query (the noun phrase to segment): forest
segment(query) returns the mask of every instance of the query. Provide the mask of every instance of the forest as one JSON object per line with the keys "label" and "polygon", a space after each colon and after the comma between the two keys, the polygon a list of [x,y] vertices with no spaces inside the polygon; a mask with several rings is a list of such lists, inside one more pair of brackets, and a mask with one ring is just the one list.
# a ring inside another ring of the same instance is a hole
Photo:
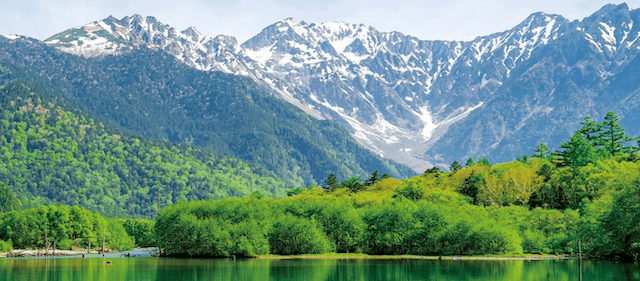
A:
{"label": "forest", "polygon": [[63,205],[51,205],[0,213],[0,252],[5,252],[14,248],[19,249],[47,249],[51,251],[55,249],[68,250],[91,249],[120,251],[132,249],[135,245],[143,247],[155,245],[155,234],[153,230],[153,222],[148,220],[106,218],[95,212],[76,206],[71,207]]}
{"label": "forest", "polygon": [[375,171],[364,183],[357,177],[339,182],[333,174],[327,177],[325,186],[291,190],[287,199],[263,198],[255,193],[251,197],[176,203],[163,209],[156,222],[157,243],[163,254],[176,256],[249,257],[269,254],[288,255],[337,252],[344,253],[438,255],[468,255],[577,254],[580,243],[584,255],[590,258],[629,261],[637,261],[640,256],[640,164],[638,154],[637,138],[628,137],[619,125],[617,115],[611,111],[600,124],[587,117],[578,131],[555,152],[542,143],[536,148],[532,157],[525,155],[512,162],[493,165],[486,159],[469,159],[464,166],[455,161],[447,172],[433,167],[419,176],[403,180],[381,176]]}
{"label": "forest", "polygon": [[80,111],[74,110],[63,101],[33,87],[19,82],[13,82],[0,89],[0,181],[12,188],[25,208],[54,204],[81,206],[108,216],[128,216],[142,218],[156,218],[158,207],[181,200],[219,198],[230,196],[243,196],[259,191],[268,196],[279,197],[286,195],[285,183],[269,171],[249,165],[238,159],[219,156],[208,149],[133,136],[96,121]]}
{"label": "forest", "polygon": [[153,139],[160,139],[178,143],[186,143],[210,149],[220,156],[242,159],[246,163],[269,170],[286,183],[288,188],[318,184],[330,171],[341,177],[354,176],[364,177],[368,172],[376,170],[402,179],[417,174],[411,168],[380,157],[357,143],[343,127],[328,120],[319,120],[290,104],[274,97],[247,77],[236,76],[216,71],[200,71],[183,64],[170,55],[158,50],[142,49],[116,56],[85,58],[59,52],[55,48],[39,42],[0,39],[0,85],[13,81],[27,82],[41,89],[46,89],[56,96],[65,100],[75,107],[88,113],[97,121],[114,126],[123,131]]}
{"label": "forest", "polygon": [[[129,249],[134,246],[158,246],[163,254],[169,256],[229,257],[252,257],[269,254],[288,255],[320,253],[343,253],[439,255],[472,255],[577,254],[579,243],[586,257],[637,262],[640,256],[640,162],[638,139],[627,136],[612,111],[599,123],[587,116],[581,127],[554,152],[542,143],[530,155],[523,155],[512,162],[495,164],[484,158],[452,163],[448,171],[435,167],[403,181],[375,171],[365,178],[328,173],[322,185],[291,188],[269,172],[232,158],[219,157],[212,151],[194,146],[135,137],[96,121],[57,98],[23,83],[12,82],[0,88],[0,252],[12,248],[41,248],[76,249],[95,248],[104,241],[107,247],[114,250]],[[155,221],[136,219],[157,217]]]}

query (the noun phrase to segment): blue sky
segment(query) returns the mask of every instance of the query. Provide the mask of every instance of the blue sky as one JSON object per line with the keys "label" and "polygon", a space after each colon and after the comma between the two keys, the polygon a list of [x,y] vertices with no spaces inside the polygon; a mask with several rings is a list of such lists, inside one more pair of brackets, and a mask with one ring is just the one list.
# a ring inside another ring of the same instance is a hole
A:
{"label": "blue sky", "polygon": [[[288,17],[309,22],[342,21],[352,23],[361,23],[375,27],[378,31],[397,31],[423,39],[460,40],[470,40],[478,36],[506,30],[516,25],[532,13],[539,11],[562,15],[571,20],[584,18],[610,2],[594,0],[531,0],[527,1],[481,0],[418,1],[414,0],[360,0],[352,1],[334,0],[322,1],[278,0],[223,0],[211,1],[149,0],[139,1],[105,0],[80,1],[72,0],[45,1],[40,0],[0,0],[0,34],[18,34],[43,39],[72,27],[105,18],[111,15],[119,19],[128,15],[154,16],[163,23],[171,25],[180,30],[193,26],[205,34],[212,36],[222,34],[234,36],[242,43],[269,25]],[[626,2],[632,10],[640,7],[640,0]]]}

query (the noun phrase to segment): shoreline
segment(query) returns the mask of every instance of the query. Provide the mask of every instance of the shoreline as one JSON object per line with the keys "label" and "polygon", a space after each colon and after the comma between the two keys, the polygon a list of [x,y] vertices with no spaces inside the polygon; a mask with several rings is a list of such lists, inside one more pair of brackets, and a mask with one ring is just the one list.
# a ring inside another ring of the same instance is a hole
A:
{"label": "shoreline", "polygon": [[337,259],[398,259],[421,260],[493,260],[497,261],[506,260],[525,260],[529,261],[534,260],[565,260],[576,259],[570,256],[545,255],[507,256],[431,256],[409,255],[378,255],[356,254],[316,254],[314,255],[265,255],[257,256],[256,259]]}
{"label": "shoreline", "polygon": [[[47,254],[44,249],[15,249],[8,252],[0,253],[0,258],[7,258],[30,257],[52,257],[82,255],[86,255],[101,254],[101,250],[60,250],[56,249],[55,253],[50,249]],[[112,251],[106,250],[105,253],[108,253]]]}
{"label": "shoreline", "polygon": [[[288,259],[376,259],[380,259],[431,260],[479,260],[496,261],[519,260],[533,261],[542,260],[567,260],[576,259],[575,257],[559,255],[542,255],[538,254],[517,256],[432,256],[410,255],[379,255],[357,254],[335,253],[329,253],[327,254],[282,255],[264,255],[256,256],[255,259],[285,260]],[[43,249],[15,249],[8,252],[0,253],[0,258],[35,257],[47,257]],[[56,250],[54,256],[50,250],[48,257],[74,256],[89,255],[97,255],[101,254],[101,250]],[[158,248],[148,248],[146,249],[136,248],[133,250],[149,250]],[[109,253],[113,251],[106,250],[105,253]]]}

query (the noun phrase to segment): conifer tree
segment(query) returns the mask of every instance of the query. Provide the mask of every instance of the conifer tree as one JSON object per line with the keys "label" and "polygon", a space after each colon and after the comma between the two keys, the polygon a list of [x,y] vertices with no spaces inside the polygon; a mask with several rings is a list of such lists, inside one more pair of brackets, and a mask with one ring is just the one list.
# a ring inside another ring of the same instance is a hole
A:
{"label": "conifer tree", "polygon": [[579,131],[584,137],[588,141],[595,147],[600,145],[601,140],[601,136],[600,136],[603,125],[598,123],[593,120],[591,116],[586,116],[583,123],[581,122],[582,127]]}
{"label": "conifer tree", "polygon": [[533,156],[534,158],[547,159],[549,158],[552,152],[544,143],[540,143],[534,150],[535,154]]}
{"label": "conifer tree", "polygon": [[461,169],[462,169],[462,167],[456,159],[451,165],[449,168],[450,171],[454,173]]}
{"label": "conifer tree", "polygon": [[332,191],[337,184],[338,183],[337,178],[333,173],[330,173],[330,174],[326,180],[325,181],[326,185],[326,189],[327,189],[330,191]]}
{"label": "conifer tree", "polygon": [[618,123],[620,118],[613,112],[609,111],[605,117],[603,123],[601,124],[600,141],[599,145],[603,145],[608,152],[613,156],[623,151],[623,141],[631,141],[635,139],[626,136],[625,131]]}
{"label": "conifer tree", "polygon": [[466,163],[465,166],[466,167],[470,167],[474,165],[475,163],[473,158],[471,156]]}
{"label": "conifer tree", "polygon": [[371,186],[373,185],[380,180],[379,174],[378,171],[374,171],[371,175],[371,177],[365,181],[365,186]]}
{"label": "conifer tree", "polygon": [[556,162],[561,166],[577,167],[581,167],[586,165],[595,161],[595,150],[593,146],[590,142],[585,139],[580,131],[576,131],[575,133],[568,142],[562,143],[560,144],[560,148],[564,149],[562,152],[557,152],[558,158]]}
{"label": "conifer tree", "polygon": [[491,166],[491,165],[490,161],[486,158],[480,158],[479,160],[478,158],[477,164],[483,165],[484,166]]}

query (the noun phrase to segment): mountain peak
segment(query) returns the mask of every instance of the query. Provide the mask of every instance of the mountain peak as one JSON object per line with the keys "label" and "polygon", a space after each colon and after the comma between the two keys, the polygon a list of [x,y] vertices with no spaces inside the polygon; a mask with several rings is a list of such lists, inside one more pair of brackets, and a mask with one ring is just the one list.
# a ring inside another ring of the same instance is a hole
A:
{"label": "mountain peak", "polygon": [[105,19],[102,21],[109,22],[117,22],[121,21],[119,20],[112,15],[110,15]]}
{"label": "mountain peak", "polygon": [[599,20],[603,18],[615,18],[620,16],[624,16],[628,17],[631,11],[631,10],[626,3],[623,3],[618,5],[612,4],[608,4],[604,6],[589,17],[584,20],[586,21]]}
{"label": "mountain peak", "polygon": [[307,24],[303,21],[298,21],[291,17],[288,17],[276,23],[276,24],[280,23],[292,26],[296,26],[305,25]]}
{"label": "mountain peak", "polygon": [[205,35],[198,31],[194,26],[190,26],[190,27],[183,31],[181,33],[189,37],[192,41],[197,42],[199,42],[203,37],[204,39]]}

